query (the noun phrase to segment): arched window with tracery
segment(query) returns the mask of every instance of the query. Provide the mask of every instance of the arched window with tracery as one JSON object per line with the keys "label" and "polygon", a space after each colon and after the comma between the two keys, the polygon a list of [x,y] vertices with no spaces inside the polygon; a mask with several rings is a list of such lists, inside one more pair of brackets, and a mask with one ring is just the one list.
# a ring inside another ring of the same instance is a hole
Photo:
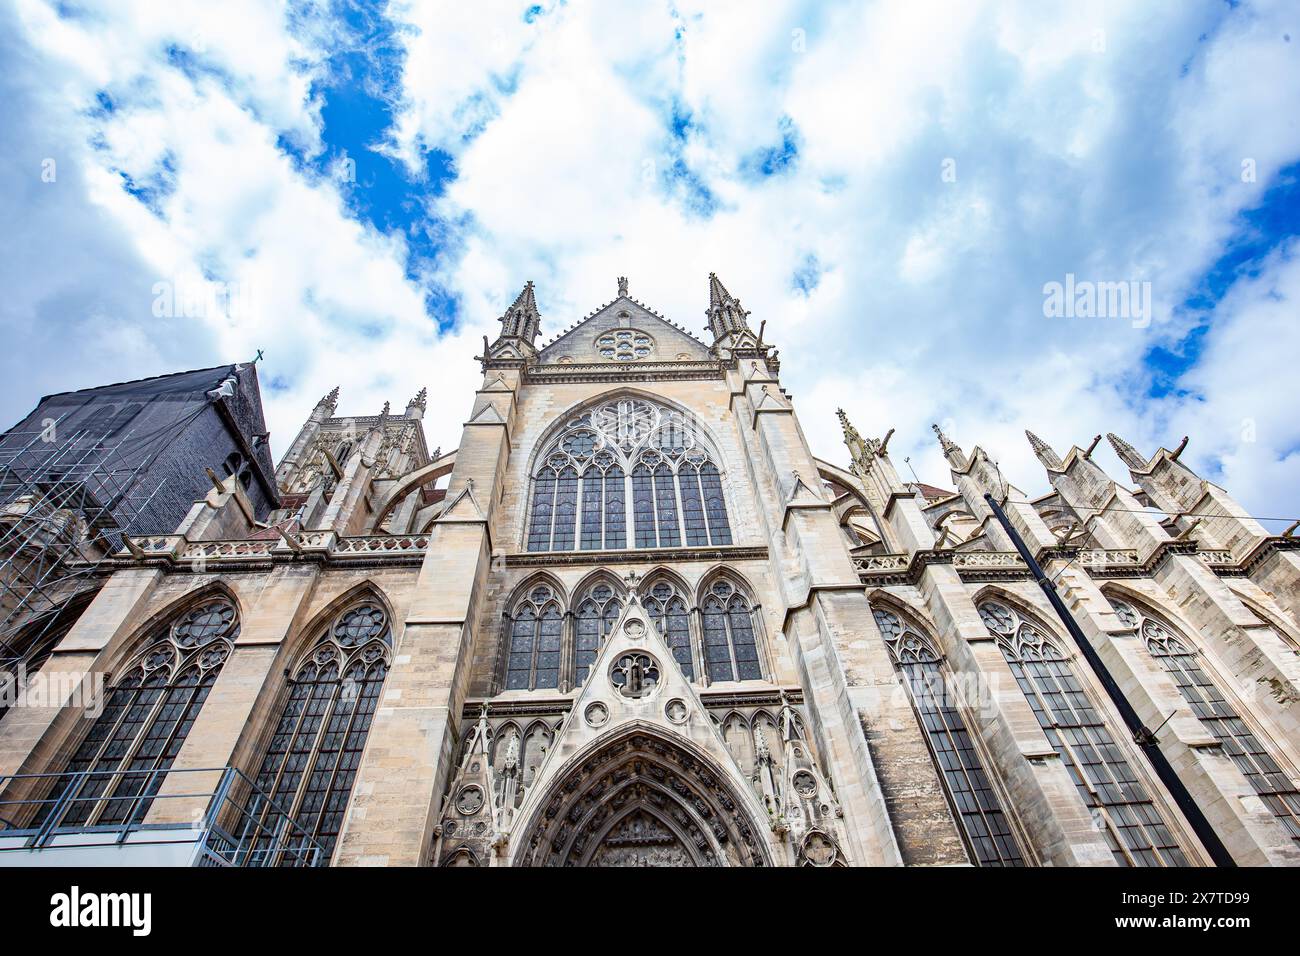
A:
{"label": "arched window with tracery", "polygon": [[1278,764],[1265,745],[1243,719],[1216,682],[1202,666],[1193,647],[1164,623],[1124,601],[1107,596],[1120,621],[1139,635],[1148,651],[1171,676],[1181,695],[1204,726],[1221,744],[1223,749],[1295,842],[1300,842],[1300,791]]}
{"label": "arched window with tracery", "polygon": [[240,845],[248,847],[245,866],[307,866],[327,864],[339,834],[392,653],[392,631],[387,611],[374,599],[366,599],[336,614],[292,672],[279,719],[265,752],[256,779],[257,791],[246,802]]}
{"label": "arched window with tracery", "polygon": [[1147,791],[1119,747],[1092,698],[1079,681],[1068,658],[1044,632],[1007,605],[989,600],[978,605],[979,614],[992,634],[1044,732],[1072,776],[1081,797],[1104,828],[1115,862],[1121,866],[1186,866],[1188,862]]}
{"label": "arched window with tracery", "polygon": [[235,607],[229,599],[222,597],[204,601],[180,614],[152,634],[109,689],[104,707],[65,768],[69,773],[85,773],[62,789],[57,803],[47,804],[40,816],[42,824],[57,813],[53,826],[91,826],[136,823],[143,819],[233,647],[240,628]]}
{"label": "arched window with tracery", "polygon": [[687,680],[695,680],[695,672],[692,649],[689,606],[679,589],[669,580],[661,578],[651,583],[642,597],[642,602],[649,616],[670,649]]}
{"label": "arched window with tracery", "polygon": [[563,625],[563,611],[555,590],[548,584],[539,584],[528,591],[515,605],[507,622],[507,654],[505,672],[505,690],[527,690],[539,688],[555,688],[559,687]]}
{"label": "arched window with tracery", "polygon": [[1023,866],[1024,861],[998,796],[983,767],[979,753],[945,682],[940,653],[929,636],[892,611],[876,607],[873,615],[895,665],[902,675],[913,707],[923,728],[961,827],[977,863],[984,866]]}
{"label": "arched window with tracery", "polygon": [[710,585],[700,605],[703,636],[703,659],[709,682],[758,680],[762,679],[755,628],[754,610],[746,596],[731,581],[720,577]]}
{"label": "arched window with tracery", "polygon": [[684,413],[643,399],[627,398],[603,403],[569,418],[537,458],[526,538],[528,551],[607,550],[611,549],[730,545],[732,538],[717,452],[699,427]]}
{"label": "arched window with tracery", "polygon": [[574,629],[574,686],[581,686],[597,656],[604,640],[612,630],[622,610],[622,599],[610,583],[601,581],[590,587],[579,597],[575,612]]}

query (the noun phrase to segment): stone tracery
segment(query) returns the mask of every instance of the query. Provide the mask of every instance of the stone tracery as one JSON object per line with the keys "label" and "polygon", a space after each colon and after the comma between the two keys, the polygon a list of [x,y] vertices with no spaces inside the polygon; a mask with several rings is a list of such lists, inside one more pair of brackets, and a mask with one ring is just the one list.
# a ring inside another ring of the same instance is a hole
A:
{"label": "stone tracery", "polygon": [[722,777],[680,744],[640,730],[606,744],[567,773],[549,790],[523,837],[516,865],[584,866],[591,865],[679,865],[683,859],[696,866],[761,866],[770,864],[760,832]]}

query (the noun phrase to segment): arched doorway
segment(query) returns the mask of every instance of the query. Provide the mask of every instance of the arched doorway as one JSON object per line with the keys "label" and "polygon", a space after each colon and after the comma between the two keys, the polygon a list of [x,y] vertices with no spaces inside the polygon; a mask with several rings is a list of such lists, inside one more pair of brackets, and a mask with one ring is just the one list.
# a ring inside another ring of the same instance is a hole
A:
{"label": "arched doorway", "polygon": [[605,743],[561,774],[540,801],[523,836],[514,866],[770,866],[763,834],[729,781],[683,743],[639,728]]}

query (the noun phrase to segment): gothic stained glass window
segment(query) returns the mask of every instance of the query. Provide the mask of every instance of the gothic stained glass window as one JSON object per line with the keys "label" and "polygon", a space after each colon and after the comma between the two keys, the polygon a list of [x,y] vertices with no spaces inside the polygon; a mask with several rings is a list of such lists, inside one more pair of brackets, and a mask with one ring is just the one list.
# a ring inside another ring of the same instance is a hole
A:
{"label": "gothic stained glass window", "polygon": [[1222,745],[1223,749],[1295,842],[1300,842],[1300,792],[1274,759],[1267,748],[1241,717],[1200,663],[1197,653],[1168,627],[1120,600],[1108,598],[1121,621],[1140,635],[1148,651],[1171,676],[1181,695],[1204,726]]}
{"label": "gothic stained glass window", "polygon": [[1189,863],[1090,697],[1078,679],[1066,655],[1034,625],[1003,604],[990,601],[980,604],[978,611],[1003,654],[1042,729],[1067,768],[1082,799],[1104,830],[1116,863],[1121,866],[1185,866]]}
{"label": "gothic stained glass window", "polygon": [[710,682],[760,680],[762,676],[759,661],[751,606],[744,596],[728,581],[724,579],[713,582],[701,605],[703,632],[703,655],[706,672]]}
{"label": "gothic stained glass window", "polygon": [[876,608],[873,614],[895,665],[902,674],[914,709],[922,726],[961,826],[977,863],[983,866],[1024,866],[1024,861],[999,799],[986,774],[977,749],[958,708],[950,699],[939,655],[931,640],[891,611]]}
{"label": "gothic stained glass window", "polygon": [[689,610],[686,602],[677,589],[667,581],[659,581],[650,586],[642,600],[648,614],[669,647],[687,680],[695,680],[690,631]]}
{"label": "gothic stained glass window", "polygon": [[732,539],[718,456],[698,426],[684,413],[641,399],[627,398],[603,403],[566,421],[557,437],[546,446],[533,476],[532,503],[524,542],[528,551],[586,550],[729,545]]}
{"label": "gothic stained glass window", "polygon": [[574,686],[581,686],[597,656],[601,645],[612,629],[622,609],[622,602],[611,586],[603,582],[592,586],[579,601],[575,617],[574,648]]}
{"label": "gothic stained glass window", "polygon": [[328,864],[339,833],[391,657],[392,636],[387,614],[377,603],[366,601],[348,608],[336,617],[292,673],[280,718],[262,759],[254,790],[245,803],[239,844],[246,848],[241,863],[252,866],[307,866]]}
{"label": "gothic stained glass window", "polygon": [[225,598],[208,600],[177,617],[148,643],[109,690],[102,711],[66,766],[67,772],[88,774],[73,781],[59,796],[62,802],[46,805],[39,818],[44,824],[51,813],[58,813],[57,826],[91,826],[140,822],[146,814],[233,646],[240,629],[234,605]]}
{"label": "gothic stained glass window", "polygon": [[516,606],[507,623],[508,639],[505,682],[506,690],[523,690],[558,687],[559,681],[563,616],[560,604],[550,585],[537,585]]}

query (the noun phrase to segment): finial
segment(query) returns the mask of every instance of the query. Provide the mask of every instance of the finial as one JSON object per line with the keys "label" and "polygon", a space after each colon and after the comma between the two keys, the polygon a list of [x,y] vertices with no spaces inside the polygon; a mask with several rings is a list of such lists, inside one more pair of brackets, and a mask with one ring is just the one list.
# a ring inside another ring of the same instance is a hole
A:
{"label": "finial", "polygon": [[324,396],[320,400],[317,404],[318,407],[322,406],[326,406],[332,409],[336,407],[339,397],[340,388],[336,385]]}
{"label": "finial", "polygon": [[1025,430],[1026,435],[1036,456],[1044,466],[1050,470],[1059,471],[1063,470],[1063,462],[1057,453],[1045,442],[1029,430]]}
{"label": "finial", "polygon": [[617,280],[618,288],[618,295],[627,297],[629,295],[628,286],[628,279],[623,276],[619,276]]}
{"label": "finial", "polygon": [[943,432],[940,426],[936,423],[931,426],[938,439],[943,453],[949,464],[960,470],[966,464],[963,450]]}
{"label": "finial", "polygon": [[408,408],[417,407],[423,410],[427,408],[427,387],[422,387],[416,395],[408,404]]}
{"label": "finial", "polygon": [[873,440],[863,438],[854,426],[850,422],[842,408],[838,408],[837,414],[842,426],[844,437],[844,441],[850,452],[850,472],[865,479],[870,470],[872,457],[878,453],[879,447]]}

